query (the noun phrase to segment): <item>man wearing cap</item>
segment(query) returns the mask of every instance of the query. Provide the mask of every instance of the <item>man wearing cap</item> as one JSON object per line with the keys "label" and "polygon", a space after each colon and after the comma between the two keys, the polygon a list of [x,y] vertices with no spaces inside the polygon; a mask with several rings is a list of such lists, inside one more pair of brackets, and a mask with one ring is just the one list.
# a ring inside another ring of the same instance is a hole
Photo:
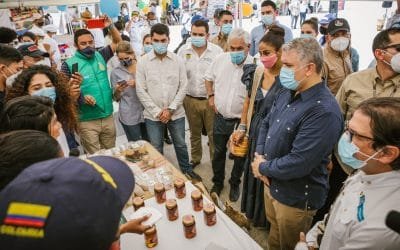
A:
{"label": "man wearing cap", "polygon": [[80,250],[108,250],[120,234],[128,232],[142,233],[149,227],[140,224],[148,217],[141,218],[124,224],[119,227],[122,210],[132,194],[134,187],[134,178],[131,170],[126,164],[115,158],[103,156],[98,156],[83,160],[76,158],[66,158],[50,160],[34,164],[26,169],[4,188],[0,194],[0,244],[2,248],[25,250],[31,249],[54,250],[65,250],[69,249]]}
{"label": "man wearing cap", "polygon": [[136,55],[138,55],[138,56],[142,54],[142,40],[143,24],[139,19],[139,13],[138,11],[134,11],[132,12],[132,16],[131,18],[126,26],[125,30],[129,33],[131,45],[134,50]]}
{"label": "man wearing cap", "polygon": [[219,12],[219,18],[220,30],[217,36],[212,39],[211,42],[217,45],[222,48],[224,52],[228,52],[229,48],[227,40],[230,33],[233,27],[233,16],[231,12],[227,10],[223,10]]}
{"label": "man wearing cap", "polygon": [[22,54],[24,63],[24,68],[28,68],[34,65],[40,64],[48,66],[52,66],[48,63],[48,60],[44,60],[49,58],[49,54],[48,53],[41,50],[39,48],[36,44],[25,44],[18,47],[18,51]]}
{"label": "man wearing cap", "polygon": [[334,96],[337,92],[346,76],[347,76],[353,72],[351,63],[350,52],[350,28],[348,23],[346,19],[341,18],[337,18],[329,23],[327,30],[327,43],[324,49],[324,63],[322,75],[326,82],[328,87],[331,91]]}
{"label": "man wearing cap", "polygon": [[204,75],[207,69],[212,63],[217,56],[223,52],[220,47],[207,41],[209,36],[208,23],[203,20],[197,20],[192,23],[191,34],[191,42],[186,44],[179,50],[178,55],[180,57],[184,60],[188,79],[188,83],[187,94],[183,102],[190,129],[191,153],[192,165],[195,166],[200,164],[202,156],[202,145],[201,140],[202,130],[205,129],[209,139],[210,159],[212,159],[214,150],[213,139],[213,132],[214,110],[208,105],[207,96],[204,80]]}
{"label": "man wearing cap", "polygon": [[53,25],[46,25],[48,26],[44,26],[43,29],[46,33],[42,43],[45,44],[47,44],[50,48],[50,55],[54,63],[59,67],[61,62],[61,57],[57,41],[53,38],[57,33],[57,27]]}
{"label": "man wearing cap", "polygon": [[30,31],[36,35],[37,34],[43,34],[44,37],[43,29],[42,29],[44,25],[44,19],[40,14],[36,13],[33,16],[34,20],[33,21],[33,25]]}
{"label": "man wearing cap", "polygon": [[267,0],[262,2],[261,7],[261,22],[262,24],[252,29],[250,36],[251,40],[250,55],[253,56],[257,54],[258,50],[259,43],[261,39],[269,29],[270,26],[274,24],[277,25],[285,30],[285,35],[284,39],[286,43],[292,40],[293,36],[292,32],[290,28],[284,25],[279,23],[276,19],[277,14],[278,14],[276,5],[273,1]]}

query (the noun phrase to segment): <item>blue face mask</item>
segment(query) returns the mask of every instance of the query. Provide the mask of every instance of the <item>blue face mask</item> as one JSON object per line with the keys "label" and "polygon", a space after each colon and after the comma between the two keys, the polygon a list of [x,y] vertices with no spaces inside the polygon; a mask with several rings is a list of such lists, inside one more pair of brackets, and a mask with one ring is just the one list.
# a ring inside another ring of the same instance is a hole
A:
{"label": "blue face mask", "polygon": [[308,34],[304,33],[300,35],[300,38],[305,38],[303,39],[311,38],[315,38],[312,34]]}
{"label": "blue face mask", "polygon": [[273,24],[274,20],[274,15],[272,14],[268,14],[266,15],[262,15],[262,20],[261,18],[262,23],[266,25],[267,26],[269,26]]}
{"label": "blue face mask", "polygon": [[150,52],[153,48],[153,46],[149,44],[147,44],[143,46],[144,53],[146,54]]}
{"label": "blue face mask", "polygon": [[56,99],[57,95],[56,94],[55,87],[46,87],[32,93],[32,96],[42,96],[50,98],[53,102],[54,103]]}
{"label": "blue face mask", "polygon": [[[366,165],[369,160],[374,158],[380,151],[378,151],[371,156],[368,155],[361,152],[360,151],[358,147],[351,142],[349,132],[345,132],[341,137],[338,143],[338,153],[340,158],[342,162],[351,167],[354,169],[359,169]],[[367,157],[369,157],[364,161],[362,161],[354,157],[355,153],[359,153]]]}
{"label": "blue face mask", "polygon": [[203,47],[206,45],[206,41],[205,37],[196,36],[192,36],[191,39],[191,41],[192,45],[198,48]]}
{"label": "blue face mask", "polygon": [[298,88],[299,84],[299,82],[295,80],[295,70],[286,67],[282,67],[280,73],[280,81],[283,87],[284,87],[291,90],[295,90]]}
{"label": "blue face mask", "polygon": [[152,45],[154,52],[160,55],[165,54],[167,51],[168,45],[167,43],[163,43],[155,42],[157,43],[153,43]]}
{"label": "blue face mask", "polygon": [[81,50],[79,50],[80,53],[89,59],[93,58],[94,55],[96,51],[96,49],[92,47],[89,46]]}
{"label": "blue face mask", "polygon": [[240,65],[244,61],[246,56],[244,51],[238,51],[234,52],[230,52],[231,61],[233,64]]}
{"label": "blue face mask", "polygon": [[229,23],[227,24],[223,24],[221,27],[221,32],[225,35],[229,35],[233,27],[233,25]]}

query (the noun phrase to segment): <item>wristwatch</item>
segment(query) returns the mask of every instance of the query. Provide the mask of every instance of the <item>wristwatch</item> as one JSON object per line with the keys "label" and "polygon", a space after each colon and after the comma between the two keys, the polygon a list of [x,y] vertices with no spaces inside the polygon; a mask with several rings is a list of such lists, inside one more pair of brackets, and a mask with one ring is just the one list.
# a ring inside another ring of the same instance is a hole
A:
{"label": "wristwatch", "polygon": [[172,115],[175,111],[175,109],[170,108],[167,109]]}

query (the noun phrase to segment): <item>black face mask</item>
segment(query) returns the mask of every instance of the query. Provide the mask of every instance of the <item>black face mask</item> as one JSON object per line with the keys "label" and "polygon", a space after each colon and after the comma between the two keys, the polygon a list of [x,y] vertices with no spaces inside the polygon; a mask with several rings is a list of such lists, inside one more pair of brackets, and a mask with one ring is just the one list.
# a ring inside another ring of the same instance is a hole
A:
{"label": "black face mask", "polygon": [[96,50],[95,49],[95,48],[89,46],[81,50],[79,50],[80,53],[89,59],[91,59],[94,55]]}
{"label": "black face mask", "polygon": [[131,59],[121,60],[120,61],[121,65],[125,67],[128,67],[132,65],[133,61],[133,59],[129,58]]}
{"label": "black face mask", "polygon": [[319,30],[320,34],[325,35],[327,35],[327,27],[320,26]]}

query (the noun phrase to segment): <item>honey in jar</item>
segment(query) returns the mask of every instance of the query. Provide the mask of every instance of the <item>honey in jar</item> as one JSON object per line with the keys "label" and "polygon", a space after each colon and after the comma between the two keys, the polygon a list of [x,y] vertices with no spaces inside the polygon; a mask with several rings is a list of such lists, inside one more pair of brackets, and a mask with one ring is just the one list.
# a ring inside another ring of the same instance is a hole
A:
{"label": "honey in jar", "polygon": [[175,193],[177,198],[180,199],[184,198],[186,195],[186,189],[184,180],[180,179],[176,179],[174,183]]}
{"label": "honey in jar", "polygon": [[166,202],[166,208],[167,216],[169,221],[175,221],[179,216],[177,203],[175,199],[168,199]]}
{"label": "honey in jar", "polygon": [[135,197],[134,199],[133,197],[133,203],[134,211],[137,211],[140,207],[144,207],[145,206],[143,198],[139,197]]}
{"label": "honey in jar", "polygon": [[212,203],[207,203],[209,204],[204,205],[203,211],[204,215],[204,221],[207,226],[211,226],[215,225],[217,220],[216,216],[216,212],[215,207]]}
{"label": "honey in jar", "polygon": [[156,183],[154,186],[155,200],[156,198],[157,203],[162,204],[160,203],[164,203],[166,200],[166,193],[164,185],[161,183]]}
{"label": "honey in jar", "polygon": [[151,228],[147,229],[144,233],[145,243],[146,247],[151,248],[157,246],[158,242],[157,232],[156,227],[154,224]]}
{"label": "honey in jar", "polygon": [[199,190],[196,190],[192,191],[191,195],[193,210],[196,211],[201,211],[203,208],[203,201],[202,194]]}
{"label": "honey in jar", "polygon": [[195,220],[194,216],[189,214],[190,215],[187,215],[183,216],[182,221],[184,230],[184,234],[187,239],[190,239],[195,237],[197,232],[196,231]]}

